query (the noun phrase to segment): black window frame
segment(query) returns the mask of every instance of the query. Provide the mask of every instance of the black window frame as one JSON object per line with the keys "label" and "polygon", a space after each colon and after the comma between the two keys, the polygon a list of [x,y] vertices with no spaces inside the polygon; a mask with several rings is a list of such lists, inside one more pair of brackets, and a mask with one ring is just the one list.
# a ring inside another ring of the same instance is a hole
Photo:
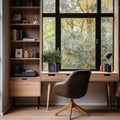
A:
{"label": "black window frame", "polygon": [[[43,13],[42,16],[44,18],[50,17],[54,17],[56,21],[55,20],[56,26],[55,25],[56,31],[55,29],[56,33],[55,40],[56,45],[55,43],[56,46],[55,47],[56,49],[60,49],[61,51],[61,19],[64,18],[95,18],[96,20],[96,46],[95,45],[96,49],[96,58],[95,65],[96,65],[95,69],[90,69],[93,71],[99,71],[101,63],[101,18],[106,17],[112,17],[113,19],[113,49],[114,51],[114,0],[113,1],[113,13],[102,13],[101,10],[101,0],[97,0],[97,9],[96,13],[60,13],[59,9],[60,5],[60,0],[55,0],[55,13]],[[61,69],[61,65],[59,63],[60,69],[58,70],[62,71],[66,71],[77,70],[75,69]],[[113,62],[113,69],[114,67],[114,60]],[[113,51],[113,56],[114,56],[114,52]]]}

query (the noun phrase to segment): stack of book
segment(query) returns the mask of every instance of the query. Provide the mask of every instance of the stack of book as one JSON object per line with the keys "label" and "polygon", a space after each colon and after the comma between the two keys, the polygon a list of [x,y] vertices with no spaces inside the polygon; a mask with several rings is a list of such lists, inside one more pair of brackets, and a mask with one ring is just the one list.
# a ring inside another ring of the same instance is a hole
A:
{"label": "stack of book", "polygon": [[12,32],[12,40],[14,41],[18,40],[18,29],[13,29]]}
{"label": "stack of book", "polygon": [[35,38],[28,37],[26,37],[22,39],[24,40],[22,41],[35,41]]}
{"label": "stack of book", "polygon": [[18,40],[22,40],[23,38],[23,30],[21,29],[13,29],[12,32],[12,40],[14,41]]}

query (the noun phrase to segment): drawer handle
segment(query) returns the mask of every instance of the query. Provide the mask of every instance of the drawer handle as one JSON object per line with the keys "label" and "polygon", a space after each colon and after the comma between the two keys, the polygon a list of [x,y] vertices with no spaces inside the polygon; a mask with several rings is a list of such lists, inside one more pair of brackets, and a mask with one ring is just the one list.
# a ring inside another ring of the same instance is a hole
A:
{"label": "drawer handle", "polygon": [[69,74],[66,74],[66,76],[69,76]]}
{"label": "drawer handle", "polygon": [[111,74],[104,74],[104,76],[111,76]]}
{"label": "drawer handle", "polygon": [[22,80],[27,80],[27,78],[22,78]]}
{"label": "drawer handle", "polygon": [[48,74],[48,76],[55,76],[55,74]]}

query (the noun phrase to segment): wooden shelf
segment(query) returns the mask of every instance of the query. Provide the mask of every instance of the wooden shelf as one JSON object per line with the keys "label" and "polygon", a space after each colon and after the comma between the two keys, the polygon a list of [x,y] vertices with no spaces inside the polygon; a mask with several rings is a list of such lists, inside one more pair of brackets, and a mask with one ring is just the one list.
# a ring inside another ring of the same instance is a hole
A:
{"label": "wooden shelf", "polygon": [[20,23],[16,24],[9,24],[12,26],[40,26],[40,24],[27,23],[23,24],[24,23]]}
{"label": "wooden shelf", "polygon": [[36,60],[40,60],[40,58],[10,58],[10,60],[33,60],[31,61]]}
{"label": "wooden shelf", "polygon": [[[42,20],[41,15],[41,4],[40,0],[35,0],[35,1],[34,5],[37,5],[35,6],[31,6],[31,0],[24,0],[20,1],[14,0],[9,0],[9,18],[10,16],[9,23],[9,28],[10,34],[9,38],[10,50],[10,55],[9,59],[10,63],[10,73],[9,71],[10,76],[13,76],[18,75],[18,77],[10,77],[10,96],[15,97],[19,96],[20,97],[24,97],[22,96],[29,97],[40,97],[41,95],[41,83],[40,79],[41,61],[41,44],[40,43],[42,39],[41,31],[42,29],[40,24]],[[36,72],[39,76],[36,75],[35,77],[22,77],[22,75],[21,73],[25,71],[23,70],[32,70]],[[36,23],[37,23],[38,24],[33,24]],[[19,50],[20,48],[20,52]]]}
{"label": "wooden shelf", "polygon": [[40,7],[38,6],[11,6],[10,9],[21,10],[27,10],[36,9],[40,9]]}
{"label": "wooden shelf", "polygon": [[30,40],[15,40],[17,41],[11,40],[11,43],[39,43],[41,41],[37,40],[32,41]]}

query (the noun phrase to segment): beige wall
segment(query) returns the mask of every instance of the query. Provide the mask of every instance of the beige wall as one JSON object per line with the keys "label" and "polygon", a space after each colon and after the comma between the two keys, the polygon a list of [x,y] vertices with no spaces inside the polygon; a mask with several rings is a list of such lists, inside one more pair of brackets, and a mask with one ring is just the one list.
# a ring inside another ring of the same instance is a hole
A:
{"label": "beige wall", "polygon": [[8,66],[9,66],[8,62],[9,58],[8,60],[9,52],[9,44],[8,39],[9,35],[8,32],[9,34],[8,30],[9,32],[8,26],[8,22],[9,18],[8,13],[9,9],[8,11],[8,0],[3,0],[0,2],[4,2],[1,4],[3,4],[2,15],[2,37],[1,41],[2,45],[1,51],[2,51],[1,61],[0,61],[2,64],[2,70],[1,75],[2,73],[1,88],[2,88],[1,92],[1,96],[0,96],[2,101],[1,104],[1,114],[2,114],[7,111],[9,104],[9,84],[8,80],[9,82],[8,75],[9,75],[8,72]]}
{"label": "beige wall", "polygon": [[2,111],[2,1],[0,1],[0,114]]}

